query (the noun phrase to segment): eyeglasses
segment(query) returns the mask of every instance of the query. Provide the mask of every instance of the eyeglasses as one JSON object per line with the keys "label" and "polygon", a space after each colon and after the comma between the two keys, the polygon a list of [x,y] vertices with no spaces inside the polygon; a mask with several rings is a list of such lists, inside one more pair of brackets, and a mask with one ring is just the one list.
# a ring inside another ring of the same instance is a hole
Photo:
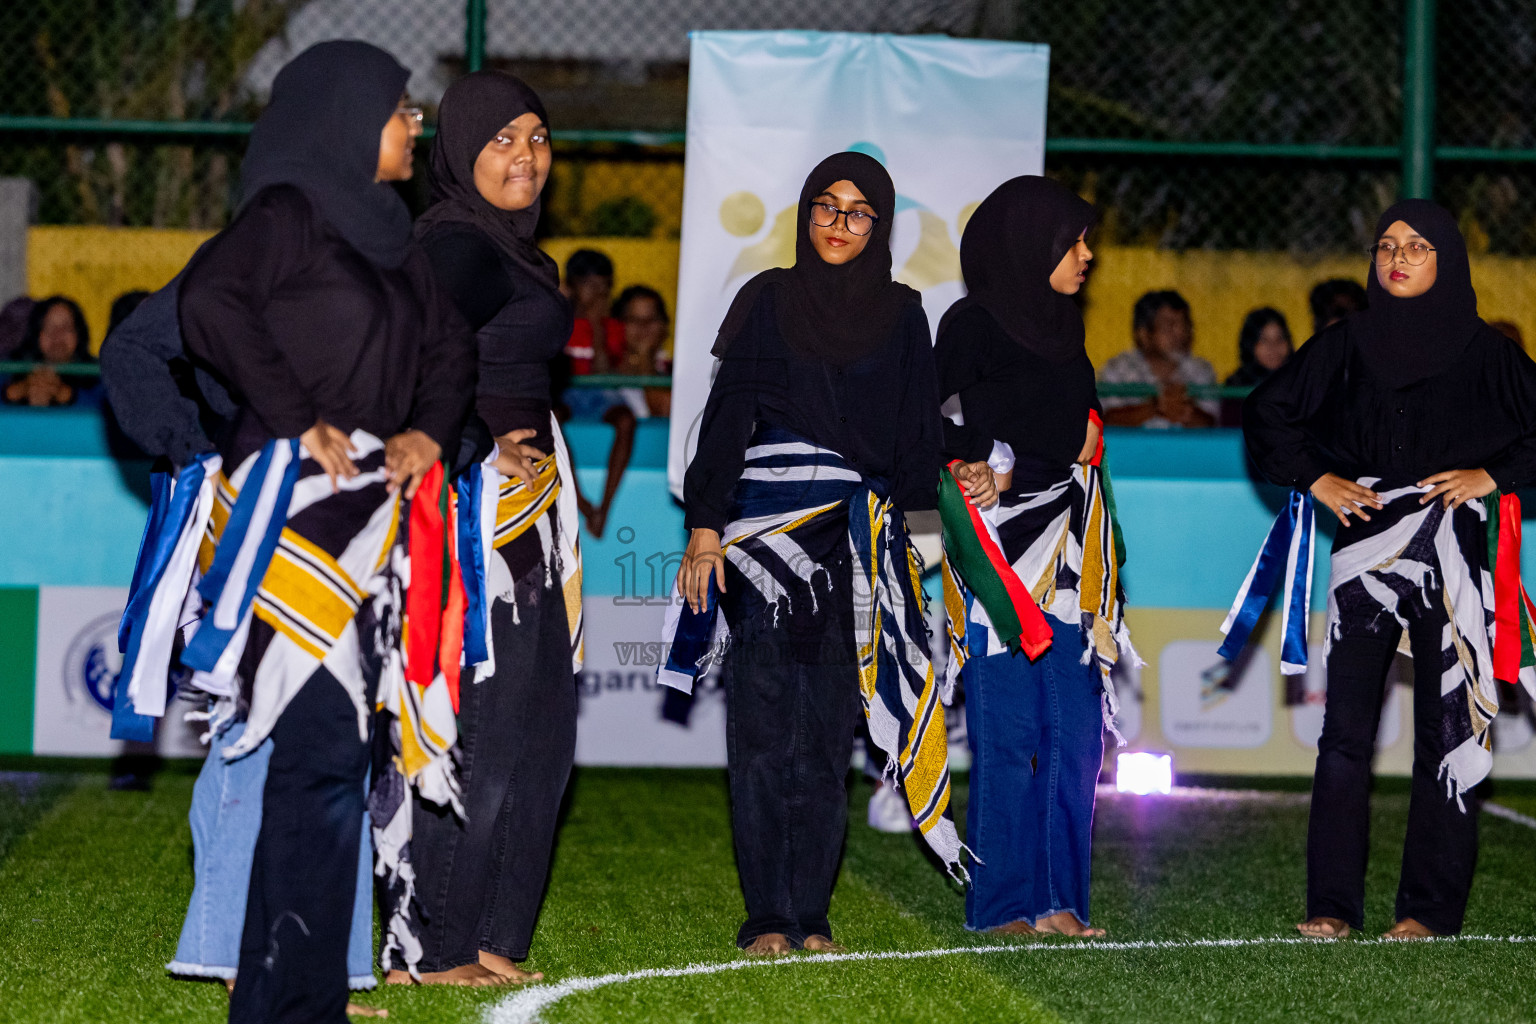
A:
{"label": "eyeglasses", "polygon": [[404,117],[407,121],[419,126],[424,123],[424,109],[418,106],[402,105],[396,108],[395,115]]}
{"label": "eyeglasses", "polygon": [[858,210],[845,211],[827,203],[814,202],[810,203],[810,220],[813,225],[825,228],[833,227],[840,216],[844,218],[847,229],[852,235],[861,236],[869,234],[878,219],[875,215]]}
{"label": "eyeglasses", "polygon": [[1406,264],[1413,266],[1423,265],[1427,260],[1429,254],[1438,250],[1422,242],[1411,242],[1402,247],[1390,242],[1379,242],[1366,251],[1372,256],[1376,265],[1382,267],[1390,266],[1400,253]]}

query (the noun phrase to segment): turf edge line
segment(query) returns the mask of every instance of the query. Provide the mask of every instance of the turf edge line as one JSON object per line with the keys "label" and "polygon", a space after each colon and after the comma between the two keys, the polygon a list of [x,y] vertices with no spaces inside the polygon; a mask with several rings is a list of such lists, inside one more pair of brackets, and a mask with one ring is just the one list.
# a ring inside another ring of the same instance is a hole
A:
{"label": "turf edge line", "polygon": [[1504,806],[1486,800],[1481,807],[1485,812],[1531,829],[1536,830],[1536,818],[1531,817]]}
{"label": "turf edge line", "polygon": [[485,1024],[539,1024],[539,1012],[570,995],[632,981],[717,974],[735,970],[788,967],[797,965],[865,961],[922,959],[965,954],[1011,954],[1221,948],[1339,943],[1351,947],[1378,945],[1398,947],[1426,943],[1490,942],[1495,943],[1536,943],[1536,936],[1509,936],[1471,935],[1418,940],[1413,943],[1383,939],[1326,939],[1299,937],[1270,937],[1184,940],[1054,943],[972,946],[922,950],[827,953],[777,958],[745,959],[716,963],[695,964],[676,968],[654,968],[572,979],[521,989],[485,1011]]}

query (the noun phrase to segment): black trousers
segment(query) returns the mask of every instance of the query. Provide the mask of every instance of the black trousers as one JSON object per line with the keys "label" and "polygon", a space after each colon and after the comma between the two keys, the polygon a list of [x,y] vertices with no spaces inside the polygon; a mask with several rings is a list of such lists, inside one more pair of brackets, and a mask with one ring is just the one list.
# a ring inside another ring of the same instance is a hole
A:
{"label": "black trousers", "polygon": [[[735,853],[747,914],[736,941],[743,948],[765,933],[783,933],[797,947],[811,934],[833,938],[827,913],[846,835],[848,769],[862,705],[852,639],[852,605],[846,594],[835,596],[823,589],[818,601],[819,614],[810,615],[809,600],[797,601],[793,615],[782,615],[777,625],[768,620],[751,584],[733,568],[727,583],[732,639],[721,669],[726,692],[729,780]],[[838,568],[852,577],[846,562]]]}
{"label": "black trousers", "polygon": [[491,611],[496,673],[485,681],[461,680],[458,745],[466,819],[460,820],[452,810],[418,801],[413,810],[412,855],[422,913],[423,971],[438,972],[477,961],[480,950],[518,960],[526,959],[545,889],[561,802],[570,776],[575,750],[577,695],[571,660],[569,625],[558,578],[547,588],[542,564],[518,581],[516,619],[513,604],[498,601]]}
{"label": "black trousers", "polygon": [[[1402,632],[1395,623],[1355,624],[1344,621],[1344,635],[1333,644],[1327,667],[1327,697],[1312,797],[1308,837],[1307,917],[1339,917],[1355,929],[1363,929],[1365,876],[1369,845],[1369,798],[1375,742],[1385,694],[1384,681]],[[1442,710],[1443,633],[1448,621],[1443,607],[1425,608],[1418,602],[1403,601],[1419,617],[1410,623],[1409,637],[1414,661],[1414,754],[1408,827],[1396,904],[1396,919],[1413,918],[1437,934],[1459,934],[1476,863],[1478,802],[1472,791],[1464,795],[1465,811],[1437,775],[1447,747],[1441,736]]]}
{"label": "black trousers", "polygon": [[347,1024],[345,1008],[348,998],[347,949],[352,918],[369,746],[360,736],[356,707],[331,672],[321,667],[310,678],[281,715],[271,733],[273,748],[264,789],[262,819],[252,866],[236,983],[230,1002],[230,1024]]}

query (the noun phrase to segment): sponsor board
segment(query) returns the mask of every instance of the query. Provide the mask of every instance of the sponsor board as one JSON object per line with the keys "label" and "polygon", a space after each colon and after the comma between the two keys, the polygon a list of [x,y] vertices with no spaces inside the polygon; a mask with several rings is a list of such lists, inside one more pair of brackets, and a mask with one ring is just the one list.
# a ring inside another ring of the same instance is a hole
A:
{"label": "sponsor board", "polygon": [[[49,756],[114,756],[127,752],[147,752],[147,746],[110,739],[112,696],[122,661],[117,645],[118,624],[127,598],[126,587],[56,587],[39,587],[33,737],[33,754]],[[167,757],[202,757],[207,751],[198,740],[205,727],[181,720],[189,705],[174,701],[157,731],[155,751]]]}

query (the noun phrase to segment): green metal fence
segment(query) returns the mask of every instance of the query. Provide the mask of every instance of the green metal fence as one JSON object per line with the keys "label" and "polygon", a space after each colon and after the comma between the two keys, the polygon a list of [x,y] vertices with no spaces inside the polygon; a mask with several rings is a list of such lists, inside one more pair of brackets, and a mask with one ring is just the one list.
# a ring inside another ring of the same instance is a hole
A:
{"label": "green metal fence", "polygon": [[1046,168],[1102,205],[1106,240],[1171,248],[1261,249],[1304,255],[1363,248],[1377,212],[1398,195],[1433,196],[1456,208],[1475,250],[1536,255],[1536,10],[1530,0],[1373,0],[1351,3],[1296,0],[965,0],[935,5],[856,0],[822,12],[784,0],[25,0],[0,20],[0,174],[22,174],[38,181],[43,222],[217,227],[227,218],[243,142],[267,81],[286,55],[319,37],[362,36],[393,50],[413,69],[412,90],[430,101],[455,74],[479,67],[507,67],[529,78],[550,106],[559,152],[547,228],[557,234],[673,235],[679,225],[687,28],[820,28],[949,33],[1047,42],[1053,47]]}

